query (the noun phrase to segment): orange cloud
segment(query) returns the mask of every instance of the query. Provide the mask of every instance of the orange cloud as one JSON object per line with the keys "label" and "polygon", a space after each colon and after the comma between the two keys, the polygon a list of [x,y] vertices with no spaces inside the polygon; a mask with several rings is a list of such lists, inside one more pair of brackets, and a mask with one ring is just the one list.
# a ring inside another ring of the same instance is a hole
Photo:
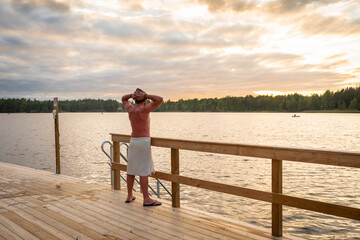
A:
{"label": "orange cloud", "polygon": [[356,35],[360,34],[360,18],[354,21],[350,21],[347,17],[339,16],[325,17],[319,14],[313,14],[309,15],[299,16],[296,21],[297,23],[301,25],[301,31],[308,35],[340,35],[345,36]]}

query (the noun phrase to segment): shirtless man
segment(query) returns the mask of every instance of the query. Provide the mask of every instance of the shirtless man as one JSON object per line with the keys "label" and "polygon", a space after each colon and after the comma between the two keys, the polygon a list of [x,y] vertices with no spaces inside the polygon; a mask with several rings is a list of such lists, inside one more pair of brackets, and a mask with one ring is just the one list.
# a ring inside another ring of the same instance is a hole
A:
{"label": "shirtless man", "polygon": [[[140,176],[140,184],[143,195],[143,206],[158,206],[162,204],[161,202],[151,199],[148,192],[148,177],[151,173],[155,172],[151,152],[150,125],[150,113],[160,106],[163,101],[162,97],[154,95],[149,95],[139,88],[133,93],[122,96],[122,101],[128,113],[131,124],[132,131],[128,154],[127,177],[127,185],[128,195],[125,202],[129,203],[136,199],[133,195],[133,186],[136,174]],[[129,101],[130,97],[135,100],[136,105],[134,107]],[[152,102],[148,104],[145,103],[147,99],[151,100]]]}

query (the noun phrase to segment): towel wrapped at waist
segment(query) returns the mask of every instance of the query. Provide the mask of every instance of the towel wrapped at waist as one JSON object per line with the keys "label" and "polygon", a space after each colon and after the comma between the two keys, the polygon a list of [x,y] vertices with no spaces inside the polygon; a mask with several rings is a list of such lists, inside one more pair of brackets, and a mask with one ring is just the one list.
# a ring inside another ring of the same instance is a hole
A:
{"label": "towel wrapped at waist", "polygon": [[132,137],[130,141],[129,149],[128,151],[128,155],[127,174],[130,175],[147,176],[151,175],[151,173],[155,172],[153,162],[151,151],[151,139],[148,137]]}

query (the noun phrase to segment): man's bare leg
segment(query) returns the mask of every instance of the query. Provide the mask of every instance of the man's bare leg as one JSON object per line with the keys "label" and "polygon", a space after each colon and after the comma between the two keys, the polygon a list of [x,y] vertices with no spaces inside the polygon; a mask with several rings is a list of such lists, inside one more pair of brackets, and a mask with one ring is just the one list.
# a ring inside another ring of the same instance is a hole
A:
{"label": "man's bare leg", "polygon": [[148,192],[148,176],[140,176],[140,184],[143,194],[143,205],[149,205],[153,204],[153,206],[161,205],[161,202],[151,199]]}
{"label": "man's bare leg", "polygon": [[133,199],[133,188],[135,177],[135,175],[127,175],[127,187],[128,195],[126,199],[126,201],[132,201]]}

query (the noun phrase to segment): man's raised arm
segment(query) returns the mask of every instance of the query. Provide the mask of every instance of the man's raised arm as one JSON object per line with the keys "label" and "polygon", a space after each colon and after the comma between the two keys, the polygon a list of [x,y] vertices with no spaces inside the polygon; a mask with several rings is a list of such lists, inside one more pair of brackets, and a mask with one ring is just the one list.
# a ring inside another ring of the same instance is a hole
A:
{"label": "man's raised arm", "polygon": [[160,106],[163,101],[163,98],[159,96],[155,95],[152,95],[146,94],[146,99],[150,99],[152,102],[146,105],[145,106],[146,111],[150,112],[153,111]]}
{"label": "man's raised arm", "polygon": [[127,94],[122,97],[122,102],[126,109],[127,110],[132,107],[131,103],[129,101],[130,98],[132,98],[132,94]]}

